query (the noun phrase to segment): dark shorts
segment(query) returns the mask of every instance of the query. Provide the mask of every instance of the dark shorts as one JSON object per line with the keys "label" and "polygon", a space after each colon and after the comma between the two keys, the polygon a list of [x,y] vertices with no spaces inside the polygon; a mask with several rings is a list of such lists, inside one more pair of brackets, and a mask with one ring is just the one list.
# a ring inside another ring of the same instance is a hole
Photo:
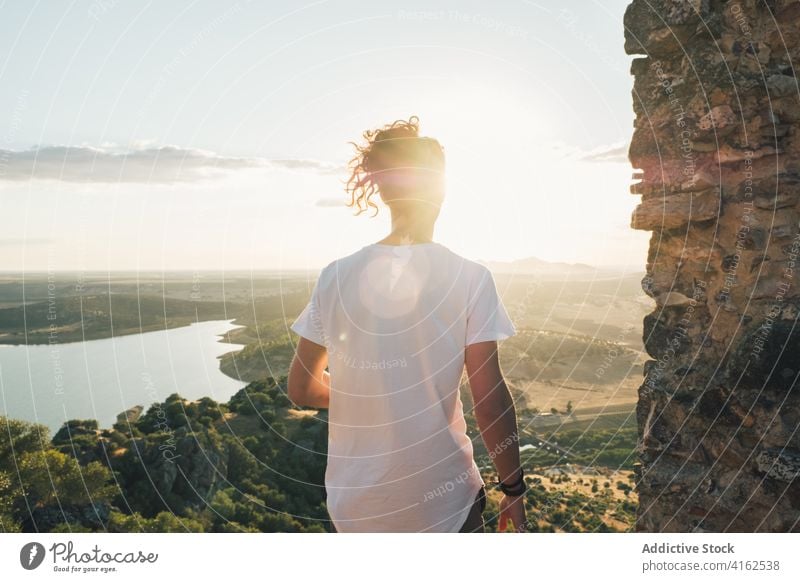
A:
{"label": "dark shorts", "polygon": [[474,502],[467,517],[465,522],[459,532],[460,533],[484,533],[484,523],[482,514],[486,506],[486,501],[485,486],[482,486],[477,494]]}

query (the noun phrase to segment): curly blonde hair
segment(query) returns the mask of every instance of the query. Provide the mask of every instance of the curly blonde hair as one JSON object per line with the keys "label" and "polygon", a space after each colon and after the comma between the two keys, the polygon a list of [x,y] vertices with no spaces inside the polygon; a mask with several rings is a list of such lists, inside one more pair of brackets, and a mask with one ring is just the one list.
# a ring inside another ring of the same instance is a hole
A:
{"label": "curly blonde hair", "polygon": [[375,210],[373,216],[378,214],[378,207],[371,198],[375,194],[388,189],[389,177],[393,170],[414,169],[421,169],[441,172],[444,166],[444,148],[433,138],[419,136],[419,117],[412,116],[407,120],[398,120],[379,128],[363,132],[364,144],[350,143],[356,148],[356,154],[349,163],[350,176],[346,183],[345,190],[352,196],[347,206],[358,208],[355,215],[359,215],[371,207]]}

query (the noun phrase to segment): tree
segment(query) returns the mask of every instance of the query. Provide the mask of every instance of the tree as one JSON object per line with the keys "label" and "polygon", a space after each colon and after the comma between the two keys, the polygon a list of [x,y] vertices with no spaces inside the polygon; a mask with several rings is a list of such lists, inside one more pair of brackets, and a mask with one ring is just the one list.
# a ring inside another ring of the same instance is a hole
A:
{"label": "tree", "polygon": [[15,533],[21,531],[21,526],[14,517],[13,514],[12,482],[8,474],[0,470],[0,533]]}
{"label": "tree", "polygon": [[112,512],[109,520],[108,531],[119,533],[198,533],[204,531],[203,524],[195,519],[177,516],[170,512],[162,511],[152,518],[146,518],[135,512],[131,516],[117,512]]}
{"label": "tree", "polygon": [[0,471],[5,471],[11,474],[16,474],[15,459],[27,451],[42,450],[49,447],[49,429],[44,425],[18,420],[14,420],[0,415]]}
{"label": "tree", "polygon": [[70,505],[81,505],[111,501],[116,491],[115,487],[108,484],[111,474],[108,468],[96,461],[82,466],[73,458],[53,449],[23,453],[19,463],[19,479],[16,483],[20,497],[25,497],[30,506],[42,507],[53,504]]}

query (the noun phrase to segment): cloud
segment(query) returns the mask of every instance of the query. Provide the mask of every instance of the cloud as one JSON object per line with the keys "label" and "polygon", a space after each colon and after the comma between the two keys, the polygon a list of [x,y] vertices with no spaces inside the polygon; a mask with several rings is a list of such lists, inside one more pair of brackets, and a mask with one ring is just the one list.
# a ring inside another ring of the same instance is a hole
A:
{"label": "cloud", "polygon": [[311,170],[323,174],[337,174],[344,170],[344,166],[316,160],[302,159],[278,159],[274,160],[269,160],[268,163],[271,167],[293,170]]}
{"label": "cloud", "polygon": [[621,142],[623,143],[610,144],[585,153],[580,159],[581,161],[598,162],[629,163],[628,152],[629,142]]}
{"label": "cloud", "polygon": [[341,167],[325,162],[301,159],[283,159],[273,160],[255,157],[236,157],[222,156],[205,150],[182,148],[174,146],[148,147],[126,151],[117,151],[110,143],[101,148],[85,146],[45,146],[22,151],[0,150],[0,181],[56,180],[66,182],[91,183],[156,183],[193,182],[217,178],[228,173],[257,168],[309,171],[328,174],[338,172]]}
{"label": "cloud", "polygon": [[324,197],[317,200],[315,206],[320,207],[324,207],[328,208],[333,207],[344,207],[346,203],[346,199],[339,197]]}

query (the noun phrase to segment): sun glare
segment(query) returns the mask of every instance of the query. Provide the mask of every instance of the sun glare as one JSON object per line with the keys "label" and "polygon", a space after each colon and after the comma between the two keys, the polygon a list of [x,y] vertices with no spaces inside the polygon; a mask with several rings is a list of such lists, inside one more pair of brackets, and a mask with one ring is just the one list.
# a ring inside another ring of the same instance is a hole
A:
{"label": "sun glare", "polygon": [[[620,254],[638,233],[631,232],[623,222],[635,205],[634,197],[627,195],[631,169],[626,161],[597,163],[583,159],[587,153],[567,146],[554,138],[555,113],[535,102],[523,102],[524,95],[510,94],[487,87],[469,91],[461,91],[431,103],[420,112],[421,134],[435,136],[444,146],[447,159],[447,197],[437,229],[441,238],[472,256],[495,260],[511,260],[531,256],[553,261],[607,263],[611,255],[615,264],[623,262]],[[588,236],[594,241],[590,246],[585,243]]]}

